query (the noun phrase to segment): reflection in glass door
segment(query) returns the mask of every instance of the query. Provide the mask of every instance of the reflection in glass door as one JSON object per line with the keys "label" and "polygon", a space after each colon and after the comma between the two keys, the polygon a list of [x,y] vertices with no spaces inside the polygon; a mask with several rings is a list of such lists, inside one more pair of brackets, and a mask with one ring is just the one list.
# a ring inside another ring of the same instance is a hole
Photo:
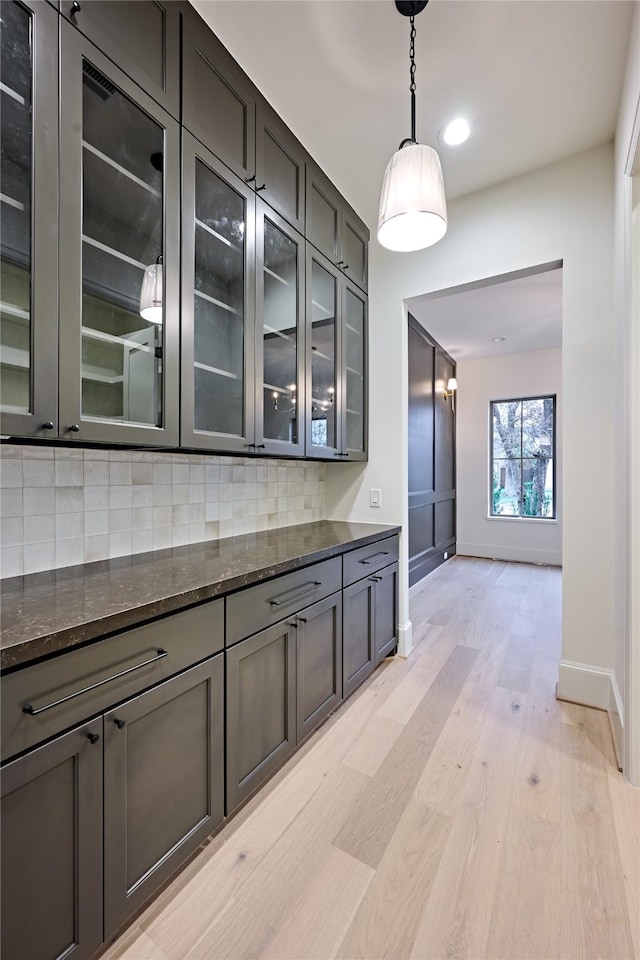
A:
{"label": "reflection in glass door", "polygon": [[245,369],[245,250],[246,200],[216,173],[196,158],[195,181],[195,217],[194,332],[194,430],[239,437],[243,436],[245,420],[244,395]]}
{"label": "reflection in glass door", "polygon": [[345,410],[346,436],[344,446],[346,451],[363,453],[365,449],[365,369],[366,343],[365,304],[363,300],[347,287],[345,291],[345,371],[346,383]]}
{"label": "reflection in glass door", "polygon": [[1,134],[0,189],[0,396],[2,411],[6,413],[30,413],[32,409],[32,368],[31,213],[32,179],[32,54],[30,13],[16,3],[3,3],[0,60],[0,112]]}
{"label": "reflection in glass door", "polygon": [[311,259],[311,393],[310,404],[311,426],[311,446],[318,448],[336,448],[336,316],[337,298],[336,277],[320,265],[315,258]]}
{"label": "reflection in glass door", "polygon": [[298,306],[298,244],[265,215],[264,222],[263,257],[263,438],[293,444],[299,442],[298,326],[299,317]]}
{"label": "reflection in glass door", "polygon": [[164,305],[163,251],[164,129],[88,61],[83,60],[82,352],[82,418],[160,426],[162,422],[162,355],[165,314]]}

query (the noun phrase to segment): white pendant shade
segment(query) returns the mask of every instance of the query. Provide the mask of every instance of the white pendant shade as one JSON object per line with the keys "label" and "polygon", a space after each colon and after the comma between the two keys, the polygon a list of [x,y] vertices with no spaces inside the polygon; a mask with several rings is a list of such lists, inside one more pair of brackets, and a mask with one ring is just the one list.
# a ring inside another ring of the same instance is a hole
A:
{"label": "white pendant shade", "polygon": [[391,250],[405,252],[426,248],[440,240],[447,231],[447,218],[446,201],[440,161],[437,152],[428,145],[410,144],[396,151],[387,165],[384,177],[380,203],[378,238],[381,245]]}
{"label": "white pendant shade", "polygon": [[140,315],[148,322],[161,325],[163,321],[163,270],[162,263],[155,263],[146,267],[142,283],[140,302]]}

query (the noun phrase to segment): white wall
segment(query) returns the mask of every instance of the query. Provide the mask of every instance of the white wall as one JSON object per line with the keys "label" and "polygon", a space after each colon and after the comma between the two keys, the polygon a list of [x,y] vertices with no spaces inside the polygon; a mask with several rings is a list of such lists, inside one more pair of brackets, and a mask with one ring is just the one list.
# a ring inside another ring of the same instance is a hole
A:
{"label": "white wall", "polygon": [[[370,366],[371,376],[370,461],[364,466],[333,465],[327,468],[326,501],[327,516],[339,519],[398,522],[407,527],[407,337],[404,299],[553,261],[563,261],[564,514],[563,519],[563,660],[559,692],[602,706],[607,705],[614,659],[615,515],[622,508],[612,496],[616,410],[613,321],[613,148],[610,143],[479,192],[450,204],[448,236],[433,248],[412,254],[393,254],[372,241],[370,272]],[[411,646],[408,620],[407,549],[405,535],[402,546],[400,617],[405,633],[401,638],[405,651]],[[382,488],[383,509],[373,511],[368,504],[369,487]]]}
{"label": "white wall", "polygon": [[616,417],[615,430],[615,455],[618,466],[615,478],[615,499],[625,507],[617,512],[615,533],[619,548],[616,554],[616,610],[614,666],[617,685],[611,705],[614,722],[613,727],[626,774],[632,783],[640,786],[640,508],[640,320],[640,300],[633,301],[633,281],[640,285],[640,209],[636,210],[635,239],[632,234],[632,172],[640,177],[640,160],[637,155],[640,123],[640,4],[636,3],[636,11],[631,33],[625,80],[621,101],[615,141],[615,359],[619,375],[615,388]]}
{"label": "white wall", "polygon": [[[457,362],[456,430],[457,482],[456,494],[457,514],[457,550],[458,554],[516,561],[562,564],[562,350],[557,348]],[[491,400],[532,396],[556,393],[557,428],[556,433],[556,520],[544,520],[489,517],[489,405]]]}

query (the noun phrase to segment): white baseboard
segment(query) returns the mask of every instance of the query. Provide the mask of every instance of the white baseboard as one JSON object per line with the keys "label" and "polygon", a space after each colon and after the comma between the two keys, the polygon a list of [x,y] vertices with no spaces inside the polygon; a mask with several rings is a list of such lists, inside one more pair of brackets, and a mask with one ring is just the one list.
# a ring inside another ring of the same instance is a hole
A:
{"label": "white baseboard", "polygon": [[408,620],[403,626],[398,626],[398,655],[406,659],[410,654],[413,648],[412,637],[412,621]]}
{"label": "white baseboard", "polygon": [[516,562],[533,563],[562,566],[562,555],[560,551],[530,548],[465,543],[458,541],[456,545],[456,551],[458,555]]}
{"label": "white baseboard", "polygon": [[624,714],[623,703],[614,671],[561,659],[559,667],[559,677],[557,687],[557,698],[608,711],[610,717],[612,734],[617,755],[619,759],[623,752]]}

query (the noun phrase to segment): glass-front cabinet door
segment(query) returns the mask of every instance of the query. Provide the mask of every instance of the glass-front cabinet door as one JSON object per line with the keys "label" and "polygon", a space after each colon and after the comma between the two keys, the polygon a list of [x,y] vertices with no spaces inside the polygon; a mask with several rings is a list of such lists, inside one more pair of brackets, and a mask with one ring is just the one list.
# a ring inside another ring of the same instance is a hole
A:
{"label": "glass-front cabinet door", "polygon": [[[57,14],[45,3],[20,3],[9,0],[2,3],[0,41],[0,385],[1,431],[6,435],[55,437],[57,431],[57,227],[57,62]],[[38,217],[34,218],[36,191]]]}
{"label": "glass-front cabinet door", "polygon": [[306,283],[307,293],[307,431],[306,456],[333,459],[340,456],[339,421],[338,411],[340,402],[339,316],[341,274],[325,257],[308,246]]}
{"label": "glass-front cabinet door", "polygon": [[274,455],[304,455],[304,347],[302,319],[304,315],[303,277],[304,273],[304,239],[263,202],[258,200],[256,228],[256,451]]}
{"label": "glass-front cabinet door", "polygon": [[178,225],[179,125],[67,23],[62,21],[61,159],[60,292],[60,436],[69,439],[175,445],[178,441],[177,387],[179,248]]}
{"label": "glass-front cabinet door", "polygon": [[251,453],[256,449],[254,434],[255,194],[245,183],[233,174],[192,136],[183,132],[182,345],[182,446]]}
{"label": "glass-front cabinet door", "polygon": [[342,313],[343,349],[342,433],[341,452],[347,453],[350,460],[365,460],[367,451],[367,302],[361,291],[346,280],[343,285],[343,309]]}

